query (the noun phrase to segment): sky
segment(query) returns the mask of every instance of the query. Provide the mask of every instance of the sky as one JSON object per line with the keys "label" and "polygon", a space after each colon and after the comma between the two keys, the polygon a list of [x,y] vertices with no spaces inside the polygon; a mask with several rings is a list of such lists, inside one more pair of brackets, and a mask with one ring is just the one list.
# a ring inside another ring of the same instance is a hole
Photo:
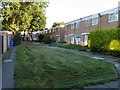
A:
{"label": "sky", "polygon": [[46,19],[47,25],[46,23],[46,28],[50,28],[53,24],[55,22],[62,22],[62,21],[66,23],[80,18],[91,15],[92,14],[96,14],[110,9],[114,8],[118,6],[118,3],[120,0],[49,0],[49,5],[47,9],[46,8],[46,13],[47,21]]}

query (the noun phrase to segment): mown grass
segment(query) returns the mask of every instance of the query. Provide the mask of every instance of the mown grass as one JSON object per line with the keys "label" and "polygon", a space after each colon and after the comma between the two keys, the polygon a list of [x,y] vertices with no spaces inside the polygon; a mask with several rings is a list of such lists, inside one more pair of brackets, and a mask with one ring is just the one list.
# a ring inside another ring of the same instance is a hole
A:
{"label": "mown grass", "polygon": [[21,45],[17,47],[17,52],[16,56],[17,62],[15,66],[15,72],[16,88],[62,88],[79,87],[83,87],[90,84],[103,83],[107,81],[113,80],[117,78],[119,76],[115,73],[117,72],[113,64],[106,62],[89,58],[68,53],[64,53],[57,50],[54,50],[46,48],[42,46],[25,46]]}

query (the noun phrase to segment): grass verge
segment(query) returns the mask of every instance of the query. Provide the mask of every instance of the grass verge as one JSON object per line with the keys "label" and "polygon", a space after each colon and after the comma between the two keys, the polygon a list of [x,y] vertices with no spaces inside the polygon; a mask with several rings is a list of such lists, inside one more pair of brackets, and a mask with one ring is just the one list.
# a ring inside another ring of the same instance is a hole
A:
{"label": "grass verge", "polygon": [[93,59],[86,57],[76,55],[68,53],[64,53],[57,50],[56,50],[45,48],[42,46],[27,46],[21,45],[17,47],[17,51],[16,58],[17,62],[15,66],[15,72],[16,88],[64,88],[77,87],[81,88],[87,85],[99,83],[103,83],[111,80],[115,80],[118,76],[116,72],[117,72],[114,65],[110,63],[98,60]]}

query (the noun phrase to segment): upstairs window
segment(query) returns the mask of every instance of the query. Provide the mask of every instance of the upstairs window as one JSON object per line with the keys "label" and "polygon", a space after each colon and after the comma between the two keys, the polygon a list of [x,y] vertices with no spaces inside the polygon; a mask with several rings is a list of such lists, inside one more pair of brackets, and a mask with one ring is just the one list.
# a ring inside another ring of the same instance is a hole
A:
{"label": "upstairs window", "polygon": [[73,23],[72,25],[71,23],[71,29],[74,29],[75,28]]}
{"label": "upstairs window", "polygon": [[55,32],[53,28],[52,30],[54,32]]}
{"label": "upstairs window", "polygon": [[49,30],[49,33],[51,33],[51,30]]}
{"label": "upstairs window", "polygon": [[97,25],[98,23],[98,18],[92,18],[92,25]]}
{"label": "upstairs window", "polygon": [[108,22],[111,22],[118,21],[118,13],[111,13],[113,14],[109,14],[108,18]]}
{"label": "upstairs window", "polygon": [[68,26],[65,26],[65,30],[67,30]]}
{"label": "upstairs window", "polygon": [[77,22],[76,24],[76,28],[80,28],[80,22]]}

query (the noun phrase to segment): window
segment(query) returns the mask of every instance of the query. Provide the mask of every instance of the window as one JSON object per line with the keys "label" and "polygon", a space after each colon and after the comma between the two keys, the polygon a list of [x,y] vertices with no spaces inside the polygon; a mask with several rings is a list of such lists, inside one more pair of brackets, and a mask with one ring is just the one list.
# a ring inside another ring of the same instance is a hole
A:
{"label": "window", "polygon": [[76,28],[80,28],[80,22],[77,22],[76,24]]}
{"label": "window", "polygon": [[73,23],[72,25],[71,23],[71,29],[74,29],[75,28]]}
{"label": "window", "polygon": [[66,34],[65,36],[65,40],[67,43],[68,39],[68,36]]}
{"label": "window", "polygon": [[111,13],[113,14],[109,14],[108,18],[108,22],[111,22],[118,21],[118,13]]}
{"label": "window", "polygon": [[65,30],[67,30],[67,26],[65,26]]}
{"label": "window", "polygon": [[60,31],[58,30],[60,29],[56,28],[56,32]]}
{"label": "window", "polygon": [[97,25],[98,23],[98,18],[92,18],[92,25]]}

